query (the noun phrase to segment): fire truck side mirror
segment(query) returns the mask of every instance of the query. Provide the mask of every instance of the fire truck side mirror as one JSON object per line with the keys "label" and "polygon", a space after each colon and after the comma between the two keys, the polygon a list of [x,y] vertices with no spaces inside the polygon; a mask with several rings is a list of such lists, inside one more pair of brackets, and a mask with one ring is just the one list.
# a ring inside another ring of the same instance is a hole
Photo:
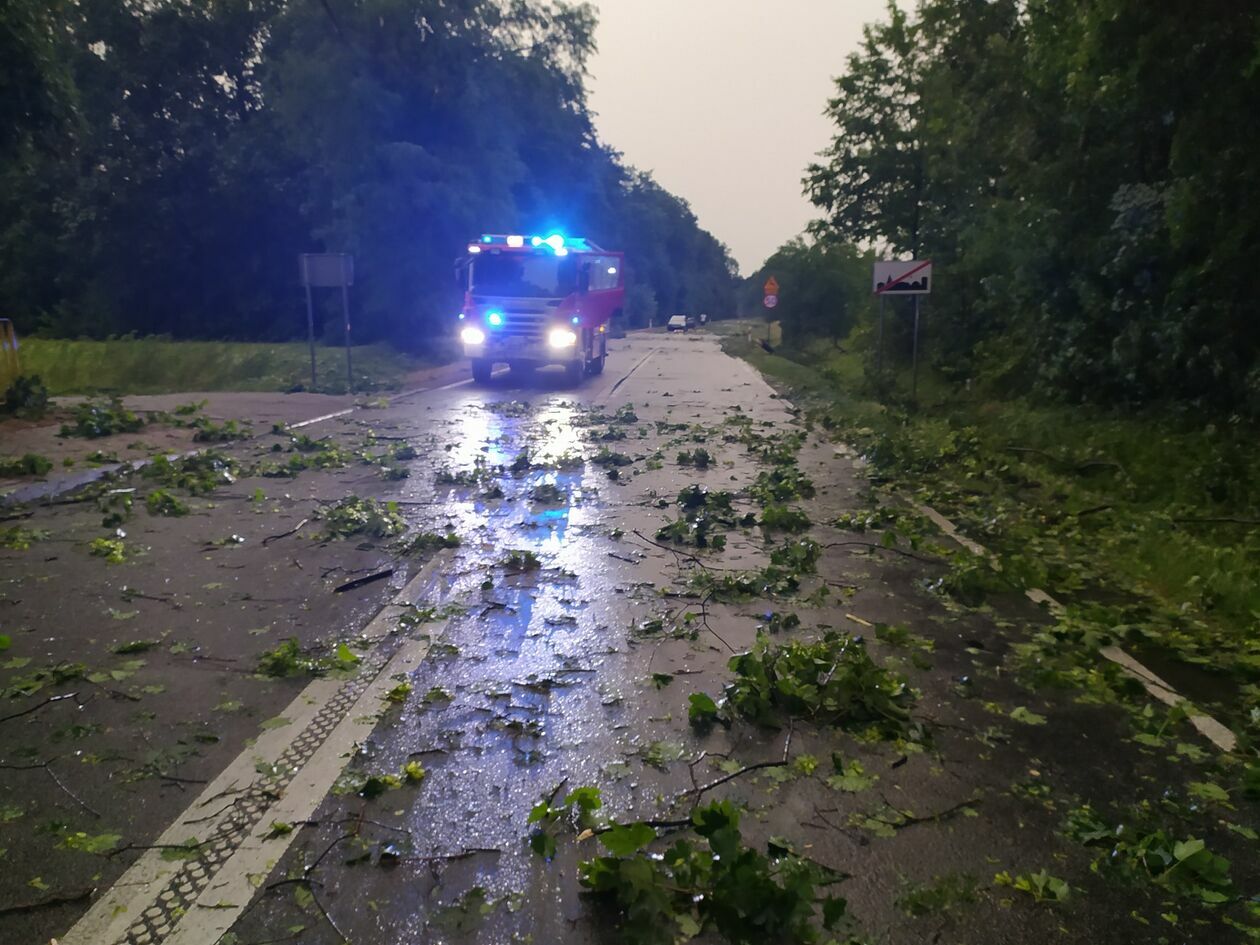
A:
{"label": "fire truck side mirror", "polygon": [[581,265],[578,274],[578,289],[579,293],[586,293],[590,290],[591,272],[591,263],[585,263]]}
{"label": "fire truck side mirror", "polygon": [[453,277],[456,283],[465,286],[467,285],[469,267],[470,261],[469,257],[465,256],[456,259],[453,264]]}

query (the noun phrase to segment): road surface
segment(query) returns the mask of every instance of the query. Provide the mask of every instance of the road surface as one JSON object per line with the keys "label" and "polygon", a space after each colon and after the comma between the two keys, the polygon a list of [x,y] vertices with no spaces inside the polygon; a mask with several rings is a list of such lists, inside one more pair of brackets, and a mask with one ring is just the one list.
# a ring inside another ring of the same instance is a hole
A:
{"label": "road surface", "polygon": [[[1139,803],[1175,805],[1180,830],[1211,831],[1212,849],[1230,857],[1237,889],[1254,888],[1259,858],[1242,832],[1256,806],[1195,803],[1185,785],[1210,781],[1215,751],[1205,741],[1157,752],[1133,741],[1129,714],[1057,687],[1028,688],[1012,669],[1013,647],[1047,623],[1046,612],[1018,596],[967,609],[940,592],[957,545],[867,481],[860,462],[708,334],[639,334],[616,343],[605,374],[567,390],[558,375],[500,376],[486,389],[460,383],[219,447],[225,464],[185,478],[139,472],[24,510],[8,522],[37,533],[26,549],[1,550],[0,631],[12,641],[0,660],[0,942],[251,944],[616,941],[622,918],[579,892],[578,862],[605,854],[599,830],[608,823],[685,821],[694,809],[725,797],[741,806],[744,844],[791,850],[827,871],[849,906],[836,940],[883,942],[1221,942],[1235,934],[1209,909],[1147,882],[1118,887],[1089,867],[1098,851],[1064,834],[1065,816],[1083,806],[1117,820]],[[770,647],[840,635],[841,651],[814,680],[825,687],[859,650],[890,675],[850,694],[887,708],[848,717],[808,701],[756,721],[727,707],[712,725],[689,721],[693,693],[721,700],[734,656],[754,646],[760,631]],[[589,824],[545,824],[554,856],[532,852],[530,810],[597,786],[603,804]],[[336,517],[346,497],[392,502],[375,522]],[[1004,883],[1044,870],[1071,888],[1061,895]],[[149,514],[148,497],[159,488],[187,507],[187,515]],[[649,849],[661,853],[681,831],[665,824]],[[767,507],[804,513],[774,527]]]}

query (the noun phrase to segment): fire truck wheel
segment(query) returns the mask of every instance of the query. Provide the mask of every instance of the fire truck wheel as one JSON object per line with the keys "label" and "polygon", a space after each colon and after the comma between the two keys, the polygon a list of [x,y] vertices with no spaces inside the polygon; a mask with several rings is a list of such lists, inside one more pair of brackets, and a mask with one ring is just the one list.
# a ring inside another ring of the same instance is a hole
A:
{"label": "fire truck wheel", "polygon": [[565,366],[566,381],[571,385],[576,385],[581,381],[583,374],[583,370],[584,364],[580,361],[567,362]]}
{"label": "fire truck wheel", "polygon": [[487,359],[474,359],[471,363],[471,368],[474,381],[478,384],[488,384],[492,376],[493,363]]}
{"label": "fire truck wheel", "polygon": [[606,356],[602,355],[593,359],[587,363],[587,373],[591,375],[597,375],[602,374],[605,366]]}

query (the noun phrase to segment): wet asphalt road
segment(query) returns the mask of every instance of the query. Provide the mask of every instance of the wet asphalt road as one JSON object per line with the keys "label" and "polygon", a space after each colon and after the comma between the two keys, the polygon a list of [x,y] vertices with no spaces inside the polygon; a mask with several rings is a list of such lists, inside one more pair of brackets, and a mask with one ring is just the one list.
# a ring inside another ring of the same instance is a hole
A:
{"label": "wet asphalt road", "polygon": [[[14,638],[0,681],[16,713],[55,693],[75,695],[2,724],[0,906],[49,904],[0,914],[0,942],[37,942],[65,934],[112,886],[171,822],[199,803],[208,782],[267,740],[298,744],[306,733],[291,706],[371,670],[384,673],[395,697],[342,712],[357,729],[334,784],[252,873],[226,853],[205,863],[174,911],[152,890],[159,916],[142,932],[124,915],[127,941],[378,943],[615,941],[617,923],[578,895],[576,861],[599,853],[593,838],[562,837],[556,859],[545,863],[529,852],[527,814],[540,799],[587,784],[600,787],[606,814],[619,821],[678,818],[723,772],[788,755],[793,765],[750,773],[703,793],[743,804],[748,843],[784,836],[802,853],[845,874],[854,934],[869,942],[1222,942],[1234,934],[1203,908],[1178,904],[1176,925],[1162,891],[1138,884],[1118,890],[1089,870],[1093,853],[1061,836],[1065,811],[1082,803],[1117,812],[1217,776],[1208,750],[1172,757],[1134,745],[1125,713],[1057,691],[1028,692],[1006,670],[1009,649],[1047,618],[1022,598],[964,611],[932,588],[946,567],[933,556],[880,552],[880,538],[827,524],[876,502],[856,460],[811,430],[797,459],[818,493],[799,502],[825,549],[816,572],[785,598],[704,602],[687,583],[702,567],[720,573],[764,566],[773,544],[758,528],[730,528],[724,551],[662,548],[652,536],[676,516],[678,491],[694,483],[732,493],[737,514],[761,511],[748,491],[763,468],[737,433],[769,438],[805,427],[797,410],[707,335],[640,335],[615,343],[606,373],[570,390],[548,373],[420,394],[302,430],[336,444],[413,445],[405,479],[386,479],[362,464],[304,472],[295,479],[242,478],[197,501],[188,518],[135,517],[125,528],[137,555],[112,567],[82,548],[102,532],[100,510],[72,504],[37,509],[27,523],[49,530],[49,539],[5,556],[4,631]],[[802,625],[784,637],[814,638],[828,628],[862,636],[873,657],[909,678],[925,741],[876,741],[807,722],[777,731],[740,724],[698,732],[686,720],[690,693],[721,694],[731,653],[747,648],[771,612],[798,614]],[[411,533],[454,531],[459,547],[403,558],[387,539],[319,540],[319,510],[349,494],[397,501]],[[347,641],[362,663],[333,680],[263,679],[253,672],[260,655],[289,636],[314,653]],[[1212,830],[1213,849],[1230,857],[1241,888],[1256,880],[1247,842],[1223,824],[1255,822],[1254,804],[1180,806],[1184,830]],[[1045,870],[1069,880],[1076,893],[1064,904],[1043,904],[993,884],[994,873]],[[906,908],[908,892],[947,877],[964,890],[933,910]],[[259,760],[260,831],[283,794],[301,793],[302,776],[274,792]],[[84,665],[28,695],[13,692],[38,666]],[[355,638],[386,603],[398,600],[387,635],[368,644]],[[862,766],[860,785],[828,786],[834,752]],[[363,793],[364,778],[402,772],[415,762],[425,776]],[[265,456],[288,439],[277,435],[230,447],[234,455]],[[102,853],[66,845],[73,833],[120,838]],[[677,454],[703,447],[715,456],[707,470],[679,464]],[[390,566],[393,576],[340,594],[332,588]],[[904,625],[910,637],[878,639],[875,624]],[[601,450],[625,455],[625,466],[599,465]],[[1012,721],[1020,707],[1045,723]],[[418,659],[393,662],[410,646]]]}

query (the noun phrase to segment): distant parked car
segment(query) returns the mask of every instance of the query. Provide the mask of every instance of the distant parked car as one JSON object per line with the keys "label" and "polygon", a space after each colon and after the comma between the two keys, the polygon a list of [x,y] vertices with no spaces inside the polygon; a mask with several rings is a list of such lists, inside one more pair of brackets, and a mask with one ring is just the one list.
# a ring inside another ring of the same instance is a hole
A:
{"label": "distant parked car", "polygon": [[666,328],[669,332],[680,331],[687,331],[692,325],[689,316],[682,314],[675,314],[668,319]]}
{"label": "distant parked car", "polygon": [[701,326],[707,324],[708,318],[707,313],[701,313],[699,316],[699,322]]}

